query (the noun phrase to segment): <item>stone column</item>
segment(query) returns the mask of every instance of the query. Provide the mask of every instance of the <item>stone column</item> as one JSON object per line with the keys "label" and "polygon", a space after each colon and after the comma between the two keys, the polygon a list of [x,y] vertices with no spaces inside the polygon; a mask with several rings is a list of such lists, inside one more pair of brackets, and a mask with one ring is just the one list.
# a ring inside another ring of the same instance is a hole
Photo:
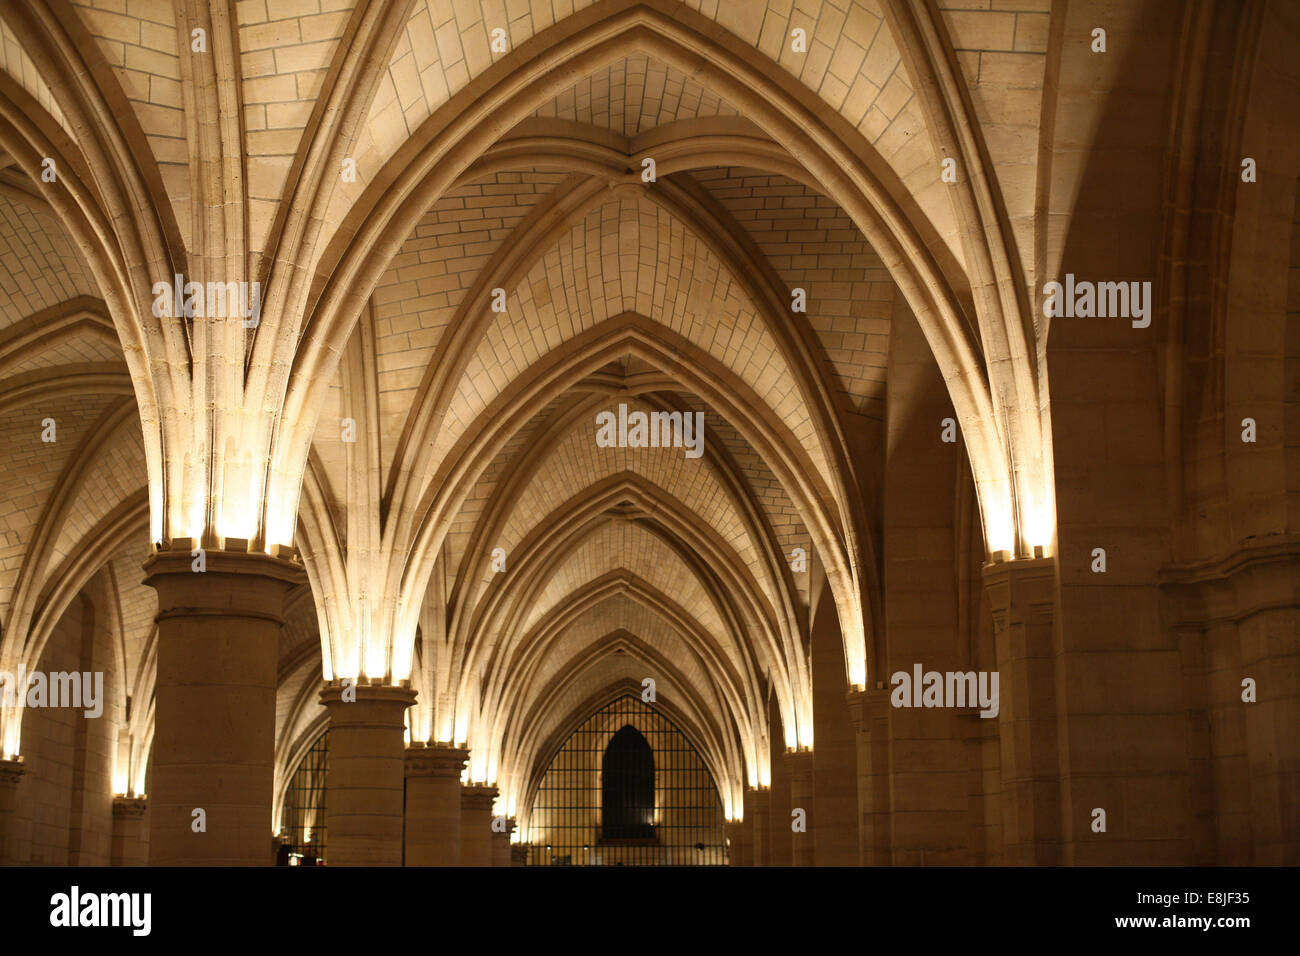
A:
{"label": "stone column", "polygon": [[745,794],[746,817],[745,815],[746,839],[751,866],[771,866],[770,801],[770,792],[768,788],[761,787],[753,789],[746,789]]}
{"label": "stone column", "polygon": [[769,817],[767,854],[772,866],[785,867],[792,865],[791,794],[788,763],[784,746],[784,730],[776,695],[769,697],[769,753],[771,782],[768,799]]}
{"label": "stone column", "polygon": [[1000,737],[1004,862],[1008,865],[1060,865],[1062,861],[1061,788],[1057,733],[1057,704],[1054,641],[1056,594],[1054,558],[1007,561],[986,565],[983,574],[993,619],[1000,692],[998,724]]}
{"label": "stone column", "polygon": [[[792,866],[813,866],[815,862],[814,802],[815,796],[813,783],[814,759],[812,750],[788,751],[785,756],[790,778],[791,810],[804,809],[805,832],[792,831]],[[793,815],[787,825],[792,825],[795,821]]]}
{"label": "stone column", "polygon": [[512,844],[510,848],[510,865],[514,867],[522,867],[527,865],[527,854],[529,848],[527,844]]}
{"label": "stone column", "polygon": [[359,684],[355,687],[331,686],[321,692],[321,701],[329,711],[329,760],[326,802],[326,858],[329,866],[398,866],[402,865],[405,775],[404,712],[414,701],[416,692],[408,687]]}
{"label": "stone column", "polygon": [[510,837],[516,825],[516,818],[505,818],[505,829],[501,831],[492,829],[492,865],[496,867],[509,867],[511,863],[511,848]]}
{"label": "stone column", "polygon": [[409,747],[406,752],[405,866],[457,866],[460,860],[461,804],[460,778],[469,755],[469,750],[448,745],[434,744],[429,746]]}
{"label": "stone column", "polygon": [[[204,570],[195,570],[188,544],[179,541],[177,550],[157,553],[144,564],[146,583],[158,593],[158,641],[151,799],[150,865],[191,865],[268,866],[267,839],[272,830],[275,703],[279,641],[285,592],[305,579],[300,566],[261,554],[214,551],[204,552]],[[203,832],[194,832],[198,819],[204,819]]]}
{"label": "stone column", "polygon": [[849,688],[846,675],[843,638],[835,606],[828,589],[823,589],[816,605],[810,639],[813,710],[816,758],[813,764],[813,789],[817,827],[814,859],[817,866],[850,866],[858,864],[860,835],[855,729],[844,697]]}
{"label": "stone column", "polygon": [[1242,618],[1238,626],[1242,666],[1235,690],[1239,702],[1242,694],[1241,678],[1250,677],[1256,682],[1256,702],[1238,704],[1244,711],[1249,761],[1254,852],[1253,866],[1294,866],[1300,863],[1300,651],[1300,558],[1293,543],[1287,560],[1255,562],[1248,573],[1238,574],[1238,604]]}
{"label": "stone column", "polygon": [[461,788],[461,819],[460,866],[493,866],[492,839],[492,807],[498,792],[496,786],[470,785]]}
{"label": "stone column", "polygon": [[112,810],[112,830],[110,856],[110,866],[143,866],[147,864],[147,850],[144,839],[144,818],[147,807],[146,798],[118,796],[113,799]]}
{"label": "stone column", "polygon": [[729,866],[743,866],[743,861],[742,845],[743,841],[744,822],[740,820],[735,821],[727,820],[724,828],[727,841],[727,861]]}
{"label": "stone column", "polygon": [[28,861],[18,859],[17,816],[17,796],[18,788],[25,771],[23,759],[17,756],[12,758],[0,760],[0,867],[22,865]]}
{"label": "stone column", "polygon": [[859,865],[885,866],[891,864],[890,837],[888,704],[888,691],[883,689],[870,690],[851,690],[847,695],[849,711],[856,732],[859,820]]}

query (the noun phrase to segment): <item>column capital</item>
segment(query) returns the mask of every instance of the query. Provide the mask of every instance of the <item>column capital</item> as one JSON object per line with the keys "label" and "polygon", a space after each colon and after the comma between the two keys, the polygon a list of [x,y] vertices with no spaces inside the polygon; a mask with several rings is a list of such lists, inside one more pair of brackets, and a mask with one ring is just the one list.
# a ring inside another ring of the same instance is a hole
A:
{"label": "column capital", "polygon": [[[417,694],[416,690],[407,686],[397,686],[389,684],[367,684],[358,682],[354,687],[345,688],[341,683],[337,682],[326,686],[320,693],[320,702],[333,712],[335,706],[344,707],[356,703],[388,703],[399,704],[404,708],[413,705]],[[354,700],[344,700],[345,691],[356,696]]]}
{"label": "column capital", "polygon": [[889,695],[889,687],[877,688],[852,688],[846,694],[846,700],[851,720],[857,730],[864,730],[873,717],[883,716],[888,705]]}
{"label": "column capital", "polygon": [[193,566],[195,560],[188,549],[153,553],[144,563],[145,584],[158,592],[158,622],[178,619],[187,622],[215,617],[234,622],[266,621],[278,628],[283,625],[283,599],[288,590],[308,581],[302,567],[286,560],[259,553],[204,551],[204,570],[196,571]]}
{"label": "column capital", "polygon": [[153,586],[153,579],[164,576],[190,576],[201,582],[205,575],[245,575],[277,579],[290,586],[295,586],[306,581],[306,573],[302,565],[281,557],[255,552],[203,549],[205,571],[194,571],[193,564],[195,559],[189,546],[182,549],[158,551],[150,555],[143,564],[147,584]]}
{"label": "column capital", "polygon": [[494,786],[482,784],[461,785],[462,808],[466,810],[491,811],[493,803],[498,795],[498,789]]}
{"label": "column capital", "polygon": [[1051,586],[1055,584],[1057,563],[1055,557],[1049,558],[1018,558],[1014,560],[992,562],[984,565],[981,572],[985,587],[989,592],[991,598],[995,599],[1000,588],[1005,588],[1015,584],[1035,584]]}
{"label": "column capital", "polygon": [[0,786],[11,788],[16,788],[25,772],[25,764],[21,755],[0,760]]}
{"label": "column capital", "polygon": [[143,797],[131,797],[118,795],[114,797],[112,806],[113,818],[118,819],[134,820],[142,818],[147,808],[147,799]]}
{"label": "column capital", "polygon": [[408,746],[406,750],[406,777],[441,777],[459,779],[462,773],[469,756],[469,749],[440,744]]}
{"label": "column capital", "polygon": [[794,750],[787,750],[784,755],[787,766],[793,771],[812,770],[815,752],[810,748],[801,748]]}

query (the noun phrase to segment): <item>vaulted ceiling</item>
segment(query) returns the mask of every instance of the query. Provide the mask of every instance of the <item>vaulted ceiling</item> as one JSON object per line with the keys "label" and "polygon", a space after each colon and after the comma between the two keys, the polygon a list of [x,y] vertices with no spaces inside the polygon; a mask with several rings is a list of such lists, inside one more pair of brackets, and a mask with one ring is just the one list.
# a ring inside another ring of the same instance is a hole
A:
{"label": "vaulted ceiling", "polygon": [[[872,654],[876,482],[895,324],[920,323],[939,359],[967,434],[992,549],[1024,545],[1012,494],[1043,495],[1033,326],[1014,304],[1025,296],[1015,230],[1033,211],[1033,191],[1014,162],[1037,118],[1046,47],[1047,0],[1000,12],[935,14],[900,0],[799,3],[372,0],[146,0],[118,3],[29,0],[0,12],[0,396],[3,660],[39,659],[42,630],[95,575],[111,570],[133,696],[148,695],[153,613],[137,569],[152,542],[233,537],[296,545],[311,582],[292,599],[283,651],[280,750],[287,761],[323,719],[313,691],[321,674],[413,681],[412,738],[468,742],[473,780],[500,780],[509,801],[523,791],[542,743],[604,688],[653,677],[731,799],[767,774],[769,698],[776,700],[786,745],[813,743],[807,639],[811,602],[824,594],[840,614],[847,678],[862,681]],[[150,318],[145,291],[174,273],[262,283],[266,309],[256,330]],[[597,447],[595,417],[623,403],[632,411],[704,413],[704,450]],[[971,163],[955,188],[939,176],[946,155]],[[955,64],[974,99],[944,97]],[[979,117],[997,112],[987,144],[979,142]],[[42,441],[43,420],[57,422],[57,442]],[[246,487],[252,505],[230,518]]]}

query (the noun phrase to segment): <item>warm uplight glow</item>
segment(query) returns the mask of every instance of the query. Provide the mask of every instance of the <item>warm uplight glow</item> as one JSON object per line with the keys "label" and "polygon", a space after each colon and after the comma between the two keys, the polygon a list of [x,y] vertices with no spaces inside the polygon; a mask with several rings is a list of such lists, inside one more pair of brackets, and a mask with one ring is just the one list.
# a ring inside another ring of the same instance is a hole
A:
{"label": "warm uplight glow", "polygon": [[391,652],[392,656],[392,679],[395,683],[410,679],[413,667],[414,636],[413,634],[407,639],[395,639]]}
{"label": "warm uplight glow", "polygon": [[267,497],[267,509],[265,523],[265,535],[268,545],[282,545],[287,547],[293,544],[298,503],[298,492],[296,483],[288,491],[282,487],[287,483],[273,475]]}
{"label": "warm uplight glow", "polygon": [[1031,555],[1036,547],[1041,547],[1045,556],[1050,555],[1054,529],[1054,517],[1047,502],[1039,500],[1028,503],[1025,510],[1023,534]]}
{"label": "warm uplight glow", "polygon": [[1009,503],[999,500],[995,506],[987,502],[983,502],[985,509],[985,533],[988,551],[1014,550],[1015,538],[1014,521]]}
{"label": "warm uplight glow", "polygon": [[9,712],[4,728],[3,740],[0,744],[0,752],[5,760],[14,759],[20,751],[20,726],[18,722],[21,715],[20,711],[15,710]]}
{"label": "warm uplight glow", "polygon": [[724,816],[727,822],[734,823],[743,821],[743,805],[738,805],[734,803],[730,795],[724,795]]}
{"label": "warm uplight glow", "polygon": [[813,745],[814,730],[810,720],[806,723],[801,723],[798,729],[799,749],[806,750],[812,749]]}
{"label": "warm uplight glow", "polygon": [[471,754],[469,762],[470,779],[478,783],[484,783],[489,786],[494,779],[493,772],[495,768],[489,764],[487,756],[482,754],[483,747],[470,747]]}

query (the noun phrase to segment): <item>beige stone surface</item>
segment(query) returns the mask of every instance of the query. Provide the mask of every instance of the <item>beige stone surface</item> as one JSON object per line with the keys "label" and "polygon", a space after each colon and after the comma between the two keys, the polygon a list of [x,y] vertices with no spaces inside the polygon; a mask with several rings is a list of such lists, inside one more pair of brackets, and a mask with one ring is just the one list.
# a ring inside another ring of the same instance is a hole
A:
{"label": "beige stone surface", "polygon": [[[681,729],[723,811],[732,865],[1294,865],[1300,858],[1300,136],[1296,5],[1087,0],[687,0],[238,0],[13,0],[0,8],[0,673],[101,671],[104,714],[0,701],[0,860],[7,865],[266,864],[299,761],[329,728],[328,865],[511,865],[547,838],[556,807],[536,805],[538,786],[573,730],[622,694],[638,695]],[[1000,711],[891,705],[891,676],[913,669],[1000,674]],[[1149,281],[1149,322],[1045,314],[1045,284]],[[703,415],[702,448],[601,446],[597,415]],[[155,286],[257,283],[258,318],[157,314]],[[349,680],[367,692],[355,706],[334,699]],[[193,808],[208,809],[207,834],[190,830]]]}

